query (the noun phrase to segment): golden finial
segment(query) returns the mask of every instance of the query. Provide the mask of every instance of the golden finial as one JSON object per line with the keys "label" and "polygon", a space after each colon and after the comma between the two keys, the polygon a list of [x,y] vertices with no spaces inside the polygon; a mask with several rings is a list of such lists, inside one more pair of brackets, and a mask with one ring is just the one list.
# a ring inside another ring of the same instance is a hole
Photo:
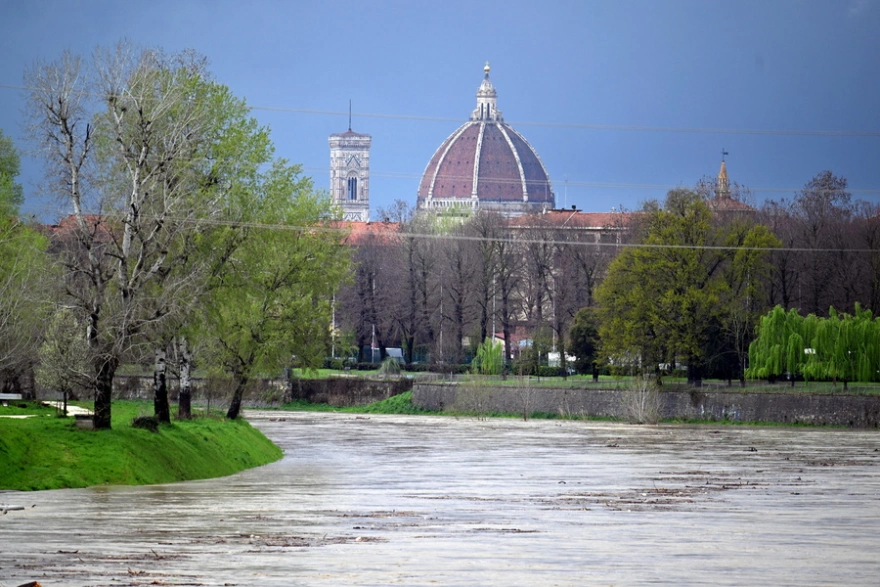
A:
{"label": "golden finial", "polygon": [[488,77],[490,70],[490,66],[488,61],[486,61],[484,68],[485,75]]}

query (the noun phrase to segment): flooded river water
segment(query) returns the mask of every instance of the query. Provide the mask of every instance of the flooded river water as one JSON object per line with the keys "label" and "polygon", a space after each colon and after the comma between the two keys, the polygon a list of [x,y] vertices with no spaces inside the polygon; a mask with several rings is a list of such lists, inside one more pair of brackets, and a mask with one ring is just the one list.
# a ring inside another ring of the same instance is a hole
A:
{"label": "flooded river water", "polygon": [[621,424],[325,414],[250,412],[248,418],[286,451],[282,461],[226,478],[162,486],[116,487],[22,493],[0,492],[0,503],[29,506],[0,517],[0,587],[11,587],[34,579],[46,586],[150,585],[321,586],[461,586],[824,585],[875,586],[880,584],[880,433],[869,431],[697,426],[629,426]]}

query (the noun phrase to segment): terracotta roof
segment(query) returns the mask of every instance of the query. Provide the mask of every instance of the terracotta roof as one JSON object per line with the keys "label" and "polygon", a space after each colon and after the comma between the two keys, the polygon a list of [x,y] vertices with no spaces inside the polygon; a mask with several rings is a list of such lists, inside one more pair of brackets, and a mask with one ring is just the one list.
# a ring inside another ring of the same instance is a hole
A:
{"label": "terracotta roof", "polygon": [[754,208],[745,203],[728,196],[724,197],[715,197],[707,200],[707,203],[712,210],[719,213],[730,212],[755,212]]}
{"label": "terracotta roof", "polygon": [[515,227],[542,226],[562,228],[566,227],[598,230],[610,227],[629,224],[633,213],[591,212],[584,212],[575,210],[555,209],[540,214],[526,215],[510,219],[509,224]]}
{"label": "terracotta roof", "polygon": [[349,232],[344,241],[345,244],[355,246],[364,244],[368,241],[378,242],[382,244],[390,244],[398,234],[400,229],[400,223],[394,222],[344,221],[339,221],[332,223],[333,227]]}

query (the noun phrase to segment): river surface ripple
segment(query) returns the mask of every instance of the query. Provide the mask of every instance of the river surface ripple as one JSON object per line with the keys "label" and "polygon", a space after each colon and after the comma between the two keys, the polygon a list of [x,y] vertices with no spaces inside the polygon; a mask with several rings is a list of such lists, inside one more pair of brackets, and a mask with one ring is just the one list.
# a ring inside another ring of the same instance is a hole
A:
{"label": "river surface ripple", "polygon": [[880,436],[877,431],[713,426],[634,426],[604,423],[267,412],[248,412],[248,418],[286,451],[282,461],[226,478],[159,486],[98,488],[21,493],[0,491],[0,503],[29,506],[0,517],[0,587],[11,587],[34,579],[49,586],[148,585],[471,586],[812,585],[877,586],[880,582]]}

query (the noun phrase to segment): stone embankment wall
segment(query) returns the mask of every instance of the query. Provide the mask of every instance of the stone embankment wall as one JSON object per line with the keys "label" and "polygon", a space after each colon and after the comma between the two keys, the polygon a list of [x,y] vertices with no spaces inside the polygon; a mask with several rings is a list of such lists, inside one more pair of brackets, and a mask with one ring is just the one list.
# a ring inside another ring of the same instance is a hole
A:
{"label": "stone embankment wall", "polygon": [[316,403],[326,403],[333,406],[344,407],[365,405],[384,400],[412,389],[413,383],[411,379],[397,379],[381,380],[357,378],[345,378],[341,377],[324,379],[295,379],[292,388],[292,399],[301,399]]}
{"label": "stone embankment wall", "polygon": [[[880,396],[840,394],[814,394],[803,392],[750,392],[714,390],[673,391],[665,390],[660,393],[660,414],[662,418],[710,420],[727,420],[741,422],[803,423],[817,425],[834,425],[876,429],[880,424]],[[413,389],[413,405],[432,410],[446,409],[475,413],[547,413],[572,416],[607,417],[627,420],[631,403],[627,396],[628,391],[619,389],[565,389],[523,386],[499,387],[470,386],[463,384],[416,384]]]}
{"label": "stone embankment wall", "polygon": [[[384,380],[348,377],[321,379],[262,379],[252,381],[244,399],[245,403],[251,405],[271,405],[299,399],[317,403],[326,403],[338,407],[360,406],[383,400],[412,389],[412,379]],[[153,396],[153,377],[120,375],[114,378],[114,398],[151,400]],[[231,396],[232,390],[228,380],[194,378],[192,382],[193,401],[200,402],[223,403]],[[176,402],[178,398],[178,383],[176,378],[169,377],[167,381],[170,401]]]}

